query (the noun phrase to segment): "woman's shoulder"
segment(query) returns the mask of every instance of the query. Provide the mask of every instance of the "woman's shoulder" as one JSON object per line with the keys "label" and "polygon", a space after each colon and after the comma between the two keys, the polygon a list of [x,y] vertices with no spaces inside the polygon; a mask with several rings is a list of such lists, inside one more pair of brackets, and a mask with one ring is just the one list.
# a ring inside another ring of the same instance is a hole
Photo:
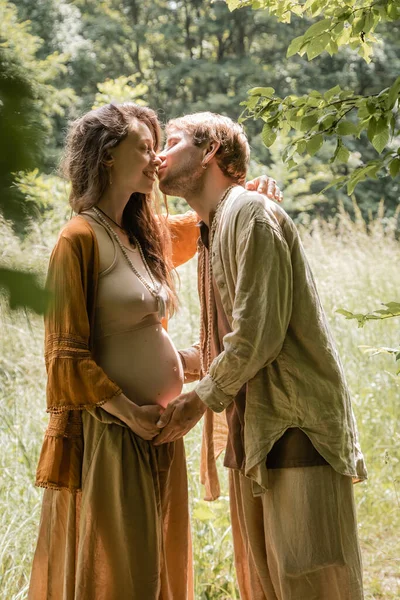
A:
{"label": "woman's shoulder", "polygon": [[67,239],[72,245],[79,244],[93,244],[95,240],[95,234],[93,229],[89,222],[81,215],[77,215],[70,219],[61,230],[59,235],[59,239],[62,238]]}

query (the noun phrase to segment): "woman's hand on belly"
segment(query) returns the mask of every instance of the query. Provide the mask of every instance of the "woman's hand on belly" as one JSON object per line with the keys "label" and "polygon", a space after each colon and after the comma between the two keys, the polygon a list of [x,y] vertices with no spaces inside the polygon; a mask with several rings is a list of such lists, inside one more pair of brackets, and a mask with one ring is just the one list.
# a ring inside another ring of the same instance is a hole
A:
{"label": "woman's hand on belly", "polygon": [[148,440],[152,440],[160,431],[159,427],[157,427],[157,423],[164,410],[160,405],[144,405],[140,406],[133,404],[132,416],[130,420],[127,424],[134,433],[143,439]]}
{"label": "woman's hand on belly", "polygon": [[164,411],[162,407],[157,404],[139,406],[130,400],[124,394],[120,394],[101,405],[104,410],[117,417],[122,421],[136,434],[143,439],[148,440],[152,440],[160,431],[156,424]]}

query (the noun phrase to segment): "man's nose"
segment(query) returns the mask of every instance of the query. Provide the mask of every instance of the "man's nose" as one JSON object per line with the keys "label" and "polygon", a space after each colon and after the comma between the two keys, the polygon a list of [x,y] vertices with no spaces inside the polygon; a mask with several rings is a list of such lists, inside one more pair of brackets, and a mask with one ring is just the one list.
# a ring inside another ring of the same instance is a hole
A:
{"label": "man's nose", "polygon": [[157,156],[158,156],[158,159],[159,157],[162,163],[166,158],[166,150],[164,149],[160,151]]}

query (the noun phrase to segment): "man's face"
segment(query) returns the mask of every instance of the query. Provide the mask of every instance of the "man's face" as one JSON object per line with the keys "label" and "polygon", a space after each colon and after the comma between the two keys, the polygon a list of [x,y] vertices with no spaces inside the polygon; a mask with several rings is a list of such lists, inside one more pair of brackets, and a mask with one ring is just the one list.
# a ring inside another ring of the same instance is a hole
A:
{"label": "man's face", "polygon": [[159,186],[162,192],[169,195],[182,197],[184,198],[201,190],[204,184],[205,170],[202,168],[203,150],[200,146],[195,146],[190,135],[178,129],[172,129],[169,130],[164,150],[158,155],[162,162],[158,170]]}

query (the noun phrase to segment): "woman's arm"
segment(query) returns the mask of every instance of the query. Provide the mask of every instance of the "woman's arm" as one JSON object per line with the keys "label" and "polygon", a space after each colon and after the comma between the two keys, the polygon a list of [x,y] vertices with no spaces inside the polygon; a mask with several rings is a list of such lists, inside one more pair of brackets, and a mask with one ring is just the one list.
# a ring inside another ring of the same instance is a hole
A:
{"label": "woman's arm", "polygon": [[78,221],[69,226],[67,235],[61,235],[53,251],[50,261],[46,286],[52,296],[50,306],[45,317],[45,359],[48,376],[47,391],[48,412],[57,413],[67,410],[77,410],[102,404],[121,393],[119,386],[109,378],[103,370],[93,359],[90,348],[90,318],[87,311],[93,310],[95,293],[96,254],[92,236],[85,222]]}
{"label": "woman's arm", "polygon": [[184,378],[185,383],[193,382],[200,378],[200,370],[201,366],[200,359],[200,343],[195,343],[191,347],[179,350],[178,353],[180,356],[184,372]]}
{"label": "woman's arm", "polygon": [[171,236],[172,248],[172,260],[175,267],[179,266],[192,258],[197,251],[197,242],[199,235],[199,230],[198,226],[199,218],[197,214],[193,211],[189,211],[185,213],[177,215],[169,215],[167,221]]}

